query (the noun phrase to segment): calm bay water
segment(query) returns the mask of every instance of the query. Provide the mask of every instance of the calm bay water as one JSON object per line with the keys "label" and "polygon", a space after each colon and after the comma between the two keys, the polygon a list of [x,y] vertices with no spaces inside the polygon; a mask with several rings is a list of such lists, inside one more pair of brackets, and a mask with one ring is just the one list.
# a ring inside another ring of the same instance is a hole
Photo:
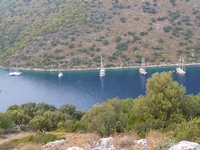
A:
{"label": "calm bay water", "polygon": [[78,110],[86,110],[92,108],[93,105],[97,103],[101,103],[109,99],[116,97],[121,99],[133,97],[134,98],[145,94],[145,86],[147,79],[151,77],[152,74],[156,72],[169,71],[173,71],[173,79],[186,87],[187,94],[196,94],[200,92],[200,66],[188,66],[185,76],[181,76],[174,72],[176,67],[169,67],[147,68],[148,76],[141,76],[138,71],[138,69],[128,69],[106,70],[106,76],[102,79],[100,79],[98,70],[86,71],[78,71],[64,72],[63,71],[64,75],[61,79],[57,77],[57,72],[45,72],[25,71],[19,76],[8,76],[9,70],[0,70],[0,112],[5,112],[8,107],[14,104],[20,105],[24,103],[31,102],[39,103],[42,102],[54,105],[58,108],[64,104],[74,104]]}

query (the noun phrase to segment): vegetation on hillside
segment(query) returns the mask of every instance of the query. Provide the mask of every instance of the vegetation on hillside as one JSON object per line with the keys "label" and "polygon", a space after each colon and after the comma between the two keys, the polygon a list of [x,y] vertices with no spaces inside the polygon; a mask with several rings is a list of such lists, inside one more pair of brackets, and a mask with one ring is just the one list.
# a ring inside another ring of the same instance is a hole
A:
{"label": "vegetation on hillside", "polygon": [[5,0],[0,2],[0,37],[0,66],[10,68],[19,67],[27,69],[41,68],[42,69],[57,69],[59,64],[62,69],[89,69],[100,67],[100,56],[102,56],[105,63],[105,67],[124,67],[140,65],[142,57],[145,57],[148,64],[177,63],[180,55],[184,57],[187,63],[198,62],[199,64],[200,48],[199,42],[200,16],[199,7],[200,1],[184,0],[180,1],[176,0],[167,0],[163,1],[153,0],[147,1],[133,0],[129,1],[119,0],[113,0],[109,1],[105,0],[47,0],[40,1],[34,0]]}
{"label": "vegetation on hillside", "polygon": [[[24,131],[34,130],[35,131],[42,130],[40,131],[74,132],[95,132],[102,136],[108,136],[113,135],[116,133],[122,133],[131,131],[135,131],[140,137],[144,137],[153,131],[158,131],[163,133],[167,136],[180,140],[199,141],[200,127],[200,122],[199,118],[200,112],[200,94],[196,95],[186,95],[186,88],[172,80],[172,72],[153,73],[152,77],[147,80],[146,89],[146,96],[142,95],[135,99],[129,98],[122,100],[114,98],[101,104],[95,104],[90,110],[84,111],[78,111],[75,106],[67,104],[62,105],[59,109],[49,104],[41,103],[38,104],[31,102],[20,105],[22,106],[14,105],[10,106],[5,113],[0,113],[0,128],[1,133],[14,132],[14,125],[16,125]],[[38,137],[30,137],[30,141]]]}

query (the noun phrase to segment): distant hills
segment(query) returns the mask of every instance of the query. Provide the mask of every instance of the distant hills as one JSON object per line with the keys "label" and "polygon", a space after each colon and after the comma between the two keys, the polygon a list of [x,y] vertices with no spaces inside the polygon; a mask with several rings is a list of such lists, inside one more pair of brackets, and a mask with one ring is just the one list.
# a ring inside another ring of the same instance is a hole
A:
{"label": "distant hills", "polygon": [[58,69],[58,63],[61,69],[75,69],[100,68],[100,56],[102,56],[105,68],[114,67],[124,67],[140,65],[142,57],[145,57],[147,65],[156,64],[154,65],[177,63],[180,56],[184,57],[186,63],[199,62],[200,50],[200,0],[44,0],[40,1],[36,0],[0,0],[0,66],[8,68],[13,68],[17,66],[20,68],[29,69],[39,68],[44,69]]}

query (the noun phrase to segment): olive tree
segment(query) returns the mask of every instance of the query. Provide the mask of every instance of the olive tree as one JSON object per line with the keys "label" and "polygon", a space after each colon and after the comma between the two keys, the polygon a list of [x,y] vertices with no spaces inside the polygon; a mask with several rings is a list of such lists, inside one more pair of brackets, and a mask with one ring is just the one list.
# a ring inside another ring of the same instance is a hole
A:
{"label": "olive tree", "polygon": [[115,98],[116,99],[106,101],[102,104],[97,104],[93,106],[91,110],[86,111],[81,120],[82,123],[86,126],[87,130],[92,132],[95,131],[99,133],[101,135],[108,135],[112,134],[116,132],[122,132],[128,129],[128,112],[123,109],[128,107],[125,105],[123,105],[123,101],[120,100]]}
{"label": "olive tree", "polygon": [[14,127],[14,122],[12,118],[9,114],[5,113],[0,113],[0,129],[8,129]]}
{"label": "olive tree", "polygon": [[152,75],[152,77],[147,80],[146,89],[146,96],[140,96],[136,101],[133,107],[133,113],[135,114],[136,118],[139,118],[144,121],[136,125],[138,130],[142,130],[146,132],[150,129],[163,129],[170,125],[170,123],[180,123],[184,117],[183,116],[181,112],[180,105],[180,104],[184,97],[186,91],[184,87],[177,82],[172,80],[172,72],[164,72],[160,73],[156,73]]}
{"label": "olive tree", "polygon": [[20,109],[16,110],[8,110],[6,113],[10,115],[13,119],[15,123],[16,124],[20,125],[24,124],[28,124],[31,119],[31,117],[24,113],[24,111]]}
{"label": "olive tree", "polygon": [[21,109],[25,112],[24,113],[31,117],[34,117],[35,108],[36,104],[35,102],[27,102],[29,103],[22,104],[20,108]]}
{"label": "olive tree", "polygon": [[47,122],[45,118],[45,117],[37,115],[37,116],[34,117],[30,122],[31,123],[29,123],[32,128],[36,131],[39,129],[45,129],[46,131],[46,126]]}
{"label": "olive tree", "polygon": [[76,110],[76,106],[69,104],[63,104],[58,110],[62,112],[63,113],[68,113],[69,115],[73,115],[73,112],[74,114]]}

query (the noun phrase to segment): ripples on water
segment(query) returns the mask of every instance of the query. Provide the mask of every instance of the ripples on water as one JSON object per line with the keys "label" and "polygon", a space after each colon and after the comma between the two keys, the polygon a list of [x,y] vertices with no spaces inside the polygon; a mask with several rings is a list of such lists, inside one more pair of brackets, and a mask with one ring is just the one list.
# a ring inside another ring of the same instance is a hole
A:
{"label": "ripples on water", "polygon": [[59,107],[63,104],[74,104],[78,110],[86,110],[92,108],[93,104],[100,103],[112,98],[117,97],[121,99],[130,97],[135,98],[139,96],[145,94],[145,85],[147,80],[152,74],[156,72],[169,71],[173,71],[173,79],[186,86],[187,94],[195,94],[199,93],[200,89],[200,67],[196,66],[195,67],[189,66],[191,67],[187,67],[187,73],[183,76],[177,75],[174,71],[176,67],[151,68],[147,68],[148,75],[144,76],[141,76],[137,69],[106,70],[106,76],[102,80],[99,76],[99,70],[91,71],[84,71],[64,72],[63,71],[64,75],[61,79],[57,77],[57,72],[43,72],[25,71],[19,76],[8,76],[9,70],[0,70],[0,91],[1,89],[0,97],[1,103],[0,107],[0,111],[3,112],[10,106],[14,104],[20,105],[27,102],[33,102],[38,103],[42,102],[54,105],[54,106]]}

